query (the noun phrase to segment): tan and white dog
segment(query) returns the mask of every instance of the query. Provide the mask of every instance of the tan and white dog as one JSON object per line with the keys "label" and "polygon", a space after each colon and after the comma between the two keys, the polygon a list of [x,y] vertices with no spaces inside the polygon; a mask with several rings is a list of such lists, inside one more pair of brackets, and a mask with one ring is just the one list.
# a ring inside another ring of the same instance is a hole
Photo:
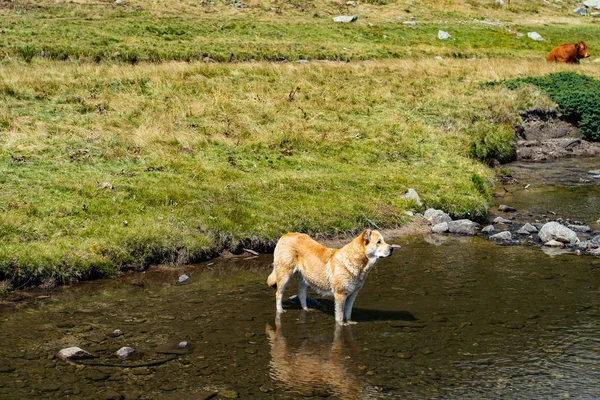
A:
{"label": "tan and white dog", "polygon": [[284,312],[282,305],[282,300],[285,288],[291,276],[296,274],[299,282],[299,291],[298,296],[302,309],[308,310],[306,302],[307,289],[309,286],[322,295],[333,295],[335,299],[335,319],[338,324],[350,324],[353,304],[369,273],[375,265],[379,258],[390,256],[394,248],[399,248],[399,245],[388,245],[379,231],[371,230],[365,230],[356,238],[340,249],[326,248],[305,234],[297,233],[287,233],[280,238],[274,250],[273,270],[266,281],[268,285],[276,288],[276,309],[278,314]]}

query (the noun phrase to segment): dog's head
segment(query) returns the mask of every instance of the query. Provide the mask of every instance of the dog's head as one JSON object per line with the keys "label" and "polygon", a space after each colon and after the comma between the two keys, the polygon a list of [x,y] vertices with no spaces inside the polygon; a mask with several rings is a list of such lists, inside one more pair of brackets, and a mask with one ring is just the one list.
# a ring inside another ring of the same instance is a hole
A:
{"label": "dog's head", "polygon": [[382,234],[375,230],[364,230],[361,235],[365,246],[365,253],[368,258],[380,258],[387,257],[391,256],[394,248],[399,248],[402,246],[396,245],[390,245],[385,242]]}

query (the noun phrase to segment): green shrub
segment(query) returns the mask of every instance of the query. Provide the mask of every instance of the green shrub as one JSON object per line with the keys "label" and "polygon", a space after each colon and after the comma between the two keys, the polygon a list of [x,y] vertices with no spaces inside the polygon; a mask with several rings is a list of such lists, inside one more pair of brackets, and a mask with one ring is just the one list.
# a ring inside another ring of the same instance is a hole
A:
{"label": "green shrub", "polygon": [[600,81],[596,80],[589,76],[568,72],[559,72],[540,77],[519,78],[505,83],[509,88],[514,89],[519,87],[524,84],[530,84],[538,87],[557,103],[566,118],[578,124],[579,129],[582,136],[585,140],[600,141]]}

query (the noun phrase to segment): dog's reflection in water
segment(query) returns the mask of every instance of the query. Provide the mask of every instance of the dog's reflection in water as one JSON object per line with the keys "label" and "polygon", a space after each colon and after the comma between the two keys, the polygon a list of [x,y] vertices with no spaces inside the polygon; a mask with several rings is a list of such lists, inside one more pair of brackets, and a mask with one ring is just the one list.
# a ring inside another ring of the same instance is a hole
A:
{"label": "dog's reflection in water", "polygon": [[275,319],[275,329],[267,322],[266,332],[271,348],[270,376],[281,384],[286,390],[304,396],[316,396],[330,395],[342,399],[368,399],[377,397],[375,388],[367,386],[364,377],[360,377],[360,370],[353,356],[356,352],[351,327],[336,324],[333,342],[309,338],[304,332],[305,311],[301,311],[300,318],[301,324],[292,326],[300,328],[300,337],[294,345],[288,344],[284,335],[280,317]]}

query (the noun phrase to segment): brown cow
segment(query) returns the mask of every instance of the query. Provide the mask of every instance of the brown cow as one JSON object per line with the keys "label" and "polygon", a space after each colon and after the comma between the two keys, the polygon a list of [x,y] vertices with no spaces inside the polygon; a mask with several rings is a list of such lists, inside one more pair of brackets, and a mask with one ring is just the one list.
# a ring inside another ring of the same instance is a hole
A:
{"label": "brown cow", "polygon": [[558,46],[551,51],[546,58],[547,62],[568,63],[575,64],[579,64],[579,59],[586,58],[590,56],[587,46],[583,41],[579,41],[581,42],[570,44],[565,44]]}

